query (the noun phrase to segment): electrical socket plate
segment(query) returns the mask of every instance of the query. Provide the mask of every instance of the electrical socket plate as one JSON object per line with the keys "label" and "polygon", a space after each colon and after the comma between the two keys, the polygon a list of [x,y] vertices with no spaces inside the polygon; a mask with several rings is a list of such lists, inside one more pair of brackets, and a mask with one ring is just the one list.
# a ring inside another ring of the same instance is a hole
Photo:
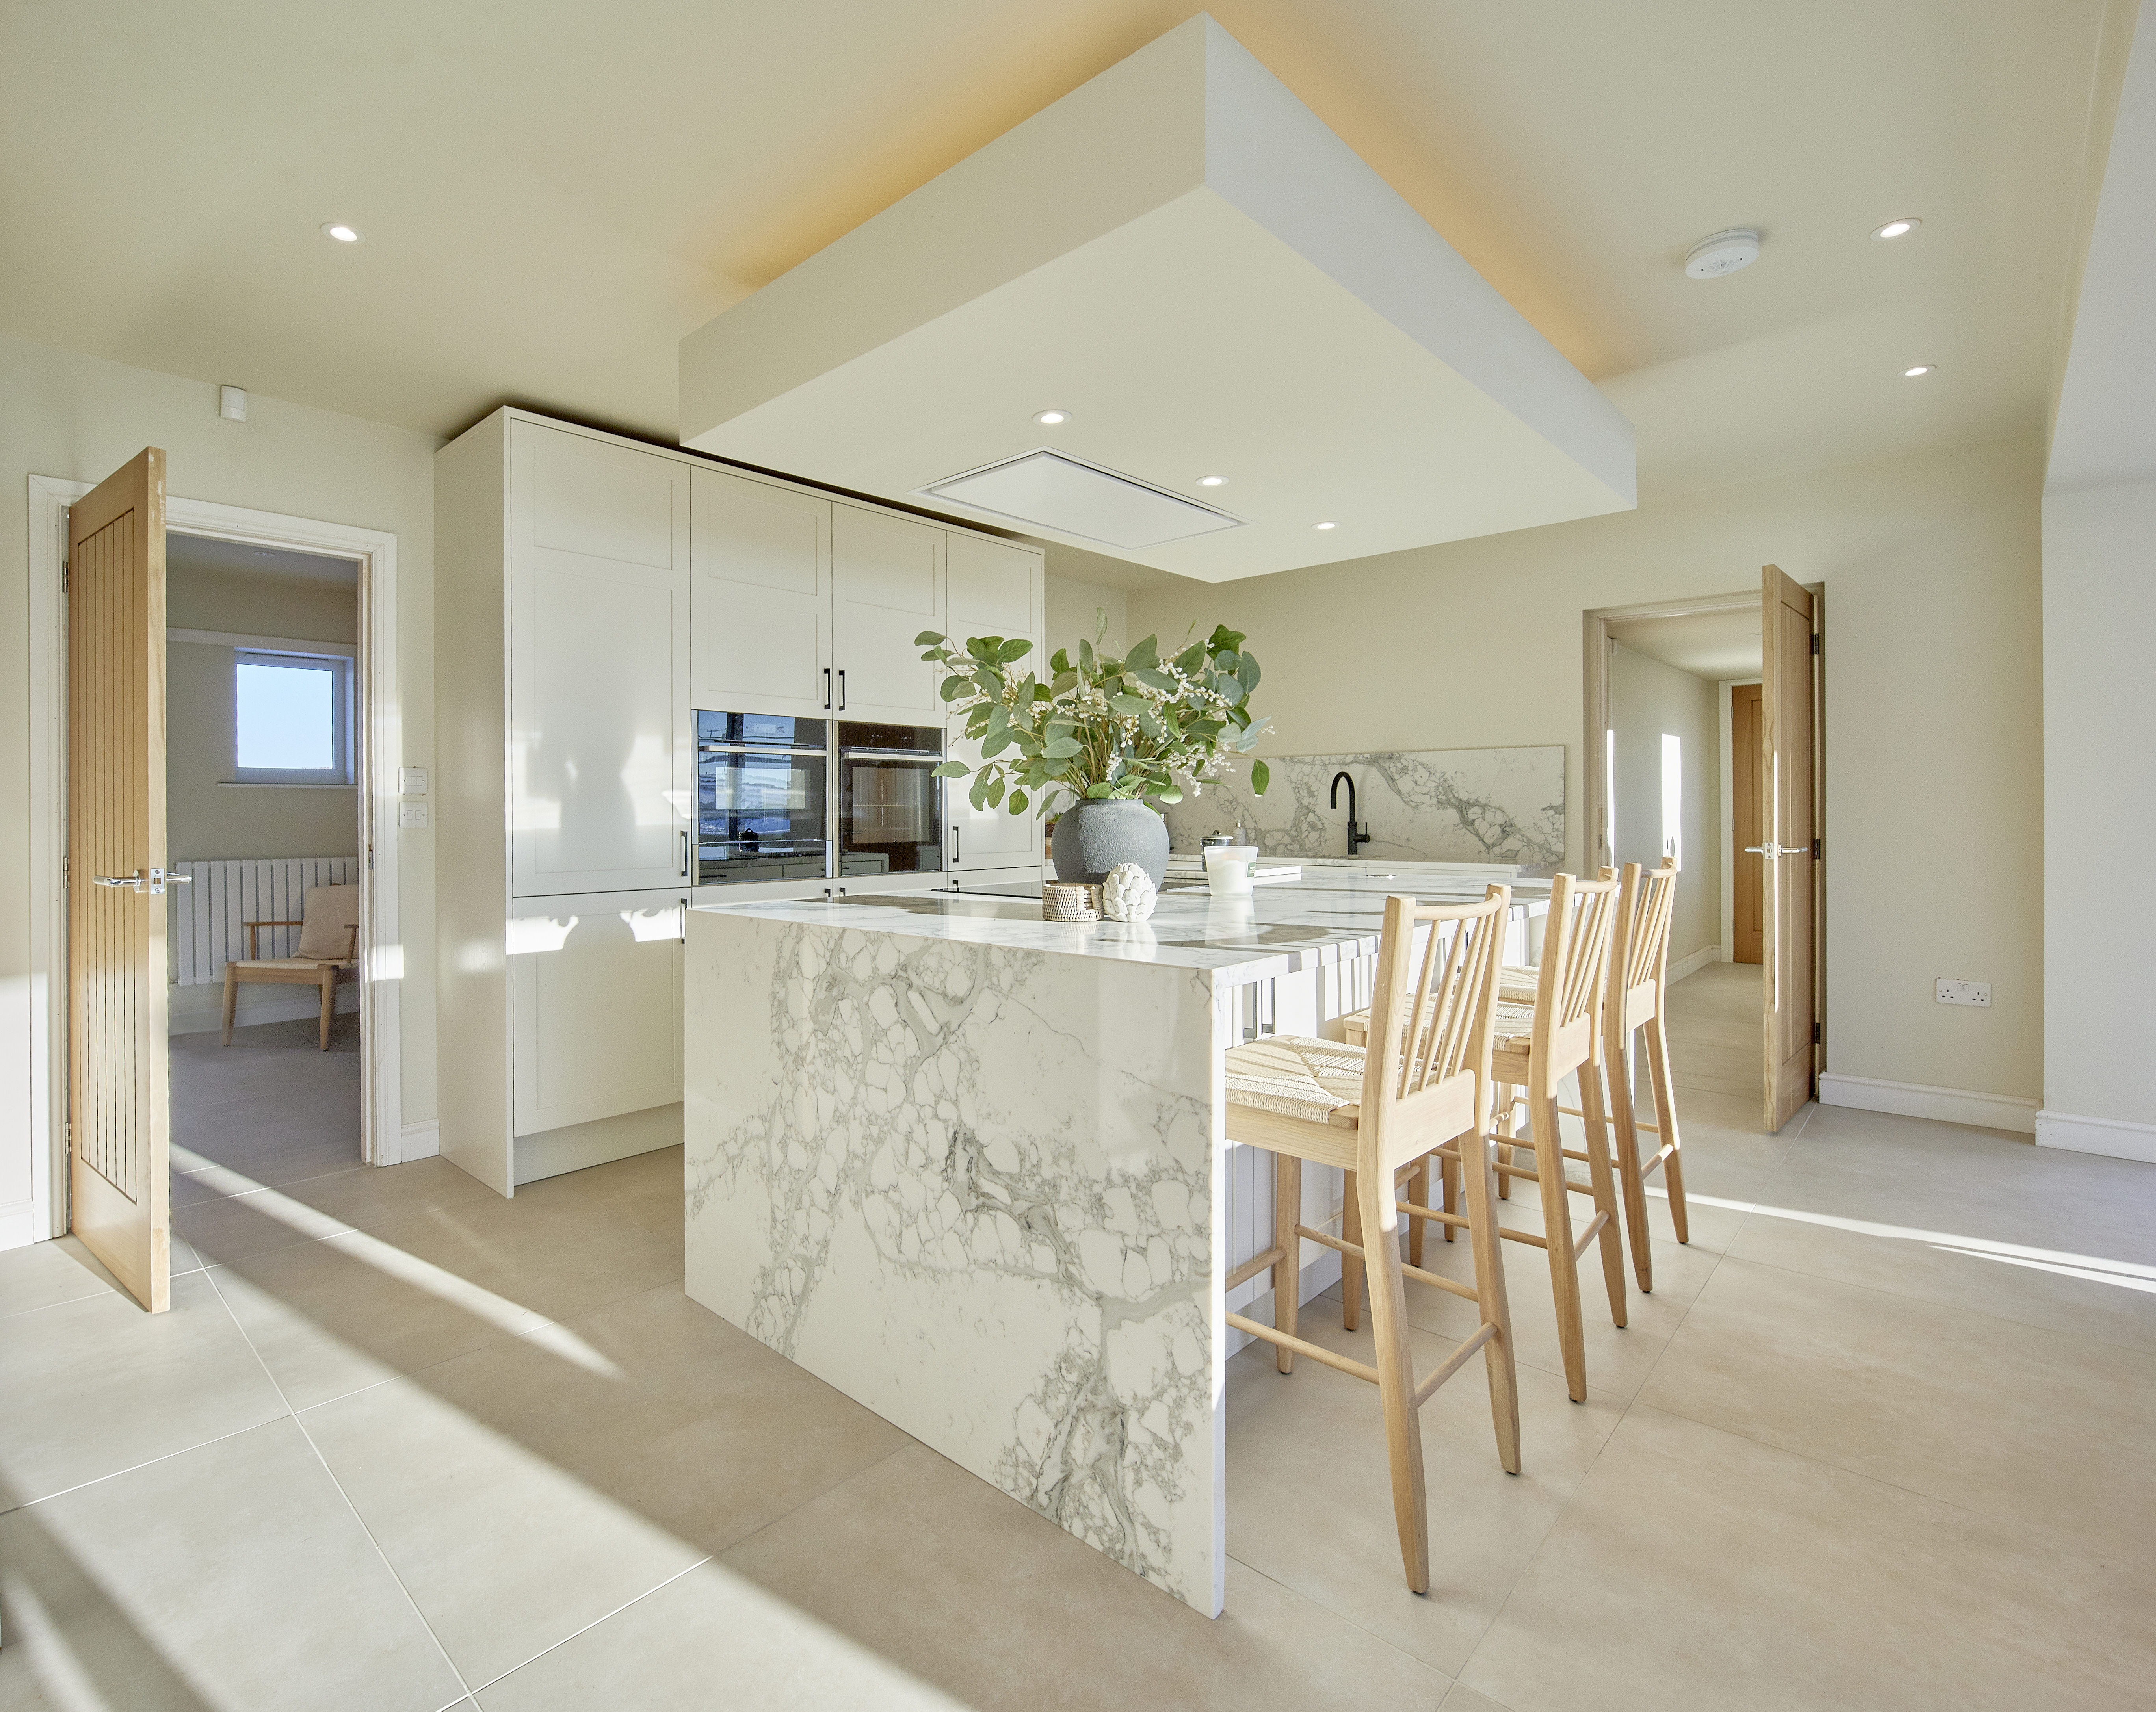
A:
{"label": "electrical socket plate", "polygon": [[1935,984],[1935,997],[1937,1003],[1989,1007],[1991,1002],[1990,983],[1938,976]]}
{"label": "electrical socket plate", "polygon": [[402,828],[425,828],[430,824],[430,811],[429,804],[423,802],[404,802],[398,805],[398,825]]}
{"label": "electrical socket plate", "polygon": [[428,768],[407,766],[400,770],[400,793],[407,795],[425,795],[429,790],[429,776]]}

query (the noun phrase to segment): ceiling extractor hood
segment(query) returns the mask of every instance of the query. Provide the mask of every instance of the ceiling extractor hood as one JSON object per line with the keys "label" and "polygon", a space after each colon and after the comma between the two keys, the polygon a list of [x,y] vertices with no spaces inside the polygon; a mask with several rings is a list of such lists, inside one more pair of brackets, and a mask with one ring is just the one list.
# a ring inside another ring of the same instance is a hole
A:
{"label": "ceiling extractor hood", "polygon": [[781,276],[682,341],[681,402],[684,445],[896,500],[930,503],[1186,575],[1217,581],[1629,509],[1635,500],[1632,429],[1621,415],[1352,151],[1210,18],[1199,15],[1094,79]]}

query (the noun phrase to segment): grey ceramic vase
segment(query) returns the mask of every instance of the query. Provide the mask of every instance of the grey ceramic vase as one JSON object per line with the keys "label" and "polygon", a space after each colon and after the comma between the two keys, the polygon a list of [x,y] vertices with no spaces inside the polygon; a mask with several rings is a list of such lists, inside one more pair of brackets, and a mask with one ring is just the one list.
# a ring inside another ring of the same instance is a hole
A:
{"label": "grey ceramic vase", "polygon": [[1058,879],[1066,881],[1099,884],[1118,863],[1132,862],[1142,869],[1158,889],[1164,879],[1170,848],[1169,835],[1163,818],[1141,800],[1132,799],[1086,799],[1062,811],[1053,832],[1052,851]]}

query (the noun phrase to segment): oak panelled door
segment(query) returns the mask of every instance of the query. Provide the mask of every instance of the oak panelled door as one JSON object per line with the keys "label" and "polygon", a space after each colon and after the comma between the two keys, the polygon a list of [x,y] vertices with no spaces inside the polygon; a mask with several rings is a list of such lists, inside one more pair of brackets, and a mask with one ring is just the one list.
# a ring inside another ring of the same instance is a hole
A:
{"label": "oak panelled door", "polygon": [[1774,566],[1763,566],[1763,668],[1760,727],[1760,846],[1763,864],[1763,976],[1766,1125],[1776,1131],[1811,1098],[1815,1090],[1817,861],[1815,786],[1816,697],[1814,596]]}
{"label": "oak panelled door", "polygon": [[70,507],[66,572],[68,638],[68,907],[69,1189],[72,1230],[149,1311],[169,1306],[169,1204],[166,901],[166,629],[165,453],[148,449]]}

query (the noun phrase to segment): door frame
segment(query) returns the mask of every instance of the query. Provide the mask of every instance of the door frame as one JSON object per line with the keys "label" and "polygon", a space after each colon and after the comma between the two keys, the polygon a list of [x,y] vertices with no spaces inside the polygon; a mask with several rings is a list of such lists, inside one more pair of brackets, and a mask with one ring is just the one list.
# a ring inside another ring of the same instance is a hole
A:
{"label": "door frame", "polygon": [[[397,646],[397,536],[392,532],[168,495],[167,530],[246,545],[319,554],[358,561],[359,626],[355,665],[365,703],[357,730],[361,847],[372,859],[362,874],[362,1159],[382,1166],[402,1159],[400,992],[403,952],[398,929],[398,816],[403,742]],[[67,1075],[67,894],[61,881],[67,843],[67,631],[60,575],[66,552],[68,508],[95,484],[33,474],[28,477],[29,534],[30,879],[28,1118],[30,1132],[47,1145],[33,1147],[30,1236],[59,1237],[68,1230],[65,1088]]]}
{"label": "door frame", "polygon": [[[1583,828],[1583,871],[1589,875],[1600,866],[1614,864],[1604,834],[1610,782],[1606,777],[1607,733],[1609,725],[1609,621],[1682,616],[1745,609],[1763,610],[1763,593],[1757,587],[1742,592],[1690,597],[1589,610],[1584,613]],[[1814,669],[1814,827],[1823,853],[1815,866],[1814,1017],[1820,1035],[1814,1061],[1815,1084],[1826,1069],[1826,992],[1827,989],[1826,873],[1833,852],[1826,822],[1825,602],[1824,583],[1803,584],[1814,598],[1814,633],[1820,641]],[[1728,683],[1717,685],[1722,704],[1720,723],[1723,739],[1722,779],[1727,785]],[[1725,875],[1730,872],[1731,820],[1726,788],[1722,818]],[[1722,886],[1723,920],[1729,920],[1731,885]],[[1733,934],[1724,931],[1722,950],[1726,961]]]}

